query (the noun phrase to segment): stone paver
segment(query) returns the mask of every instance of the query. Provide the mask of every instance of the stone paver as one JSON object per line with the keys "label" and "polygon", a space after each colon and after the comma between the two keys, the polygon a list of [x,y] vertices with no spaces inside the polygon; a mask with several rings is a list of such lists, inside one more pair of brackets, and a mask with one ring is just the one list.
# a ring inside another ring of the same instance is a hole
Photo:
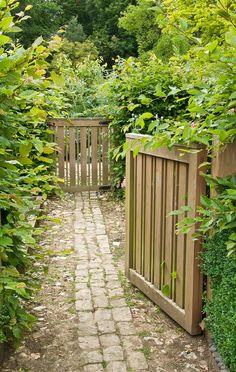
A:
{"label": "stone paver", "polygon": [[137,334],[133,322],[130,310],[126,304],[122,287],[118,279],[118,274],[114,265],[104,222],[97,198],[95,192],[89,193],[83,192],[76,196],[75,225],[75,248],[78,252],[79,260],[76,267],[75,276],[75,303],[79,321],[78,337],[78,341],[81,352],[81,361],[84,372],[96,372],[105,371],[110,372],[145,371],[149,369],[144,354],[140,351],[142,347],[142,343]]}

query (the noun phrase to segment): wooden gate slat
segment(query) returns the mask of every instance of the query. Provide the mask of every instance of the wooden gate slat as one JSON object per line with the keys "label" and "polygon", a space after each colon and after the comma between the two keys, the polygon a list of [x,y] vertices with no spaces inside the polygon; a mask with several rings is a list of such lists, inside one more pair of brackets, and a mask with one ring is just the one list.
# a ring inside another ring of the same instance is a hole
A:
{"label": "wooden gate slat", "polygon": [[98,180],[98,142],[97,127],[93,127],[92,130],[92,184],[95,185],[97,184]]}
{"label": "wooden gate slat", "polygon": [[[179,234],[177,237],[177,248],[176,271],[177,275],[176,280],[176,302],[179,307],[184,308],[185,286],[185,268],[186,246],[186,236],[183,234]],[[187,164],[179,164],[178,177],[178,209],[179,209],[185,205],[186,205],[187,185],[188,179],[187,168]]]}
{"label": "wooden gate slat", "polygon": [[135,259],[136,264],[135,266],[138,273],[142,272],[141,251],[142,228],[142,220],[140,217],[142,214],[142,178],[143,168],[142,155],[138,155],[137,158],[137,199],[136,203],[137,207],[136,220],[136,261]]}
{"label": "wooden gate slat", "polygon": [[145,247],[145,236],[146,232],[145,227],[145,221],[146,217],[145,213],[146,201],[146,157],[144,156],[142,156],[142,180],[141,203],[141,215],[143,216],[141,226],[141,270],[140,272],[142,276],[146,275],[144,273],[145,268],[144,267]]}
{"label": "wooden gate slat", "polygon": [[76,148],[76,186],[78,187],[80,184],[81,166],[80,157],[80,146],[81,148],[80,139],[80,129],[78,126],[76,129],[75,127],[76,135],[75,133],[77,145]]}
{"label": "wooden gate slat", "polygon": [[103,184],[106,185],[108,184],[108,127],[102,127],[102,149],[103,167]]}
{"label": "wooden gate slat", "polygon": [[144,228],[145,232],[144,241],[144,276],[146,280],[151,281],[151,252],[152,248],[151,237],[151,227],[152,221],[151,217],[152,211],[152,158],[148,156],[147,158],[146,156],[146,165],[145,186],[146,184],[145,191],[145,221]]}
{"label": "wooden gate slat", "polygon": [[69,128],[67,127],[64,129],[65,133],[65,174],[65,185],[69,186],[69,132]]}
{"label": "wooden gate slat", "polygon": [[155,222],[154,227],[155,231],[154,244],[155,249],[154,254],[154,284],[159,290],[161,287],[161,271],[162,249],[162,223],[161,225],[162,217],[162,208],[163,194],[162,183],[163,185],[162,179],[163,175],[162,171],[163,167],[162,163],[162,159],[156,158],[156,166],[155,177],[156,181],[155,190],[155,205],[154,203],[155,211]]}
{"label": "wooden gate slat", "polygon": [[171,286],[172,261],[173,245],[173,233],[174,229],[173,222],[173,217],[168,214],[173,210],[173,206],[174,182],[174,162],[167,160],[166,189],[166,204],[165,217],[166,221],[165,222],[166,226],[165,237],[165,253],[164,262],[165,260],[164,269],[164,285],[169,286],[170,294],[170,298],[171,296],[172,289]]}
{"label": "wooden gate slat", "polygon": [[76,155],[75,148],[75,128],[70,127],[69,130],[69,154],[70,172],[70,186],[75,186],[75,178],[76,180],[75,173],[75,169],[76,171],[75,164],[75,159]]}
{"label": "wooden gate slat", "polygon": [[[137,178],[137,158],[138,157],[134,158],[132,153],[131,152],[131,156],[133,163],[133,173],[130,174],[132,178],[131,199],[132,197],[133,202],[132,206],[133,210],[133,221],[131,225],[132,233],[133,237],[136,237],[137,225],[136,226],[137,212],[137,184],[135,181]],[[136,245],[137,243],[135,238],[133,238],[132,243],[132,266],[129,266],[136,269]],[[129,188],[126,184],[126,190]],[[125,217],[128,218],[128,216]]]}
{"label": "wooden gate slat", "polygon": [[57,131],[58,141],[58,145],[60,150],[59,151],[58,159],[59,167],[59,177],[62,179],[64,179],[65,171],[65,162],[64,157],[65,159],[65,154],[64,133],[64,127],[58,127]]}
{"label": "wooden gate slat", "polygon": [[91,129],[89,128],[87,128],[87,133],[86,131],[87,137],[87,156],[86,160],[87,166],[87,185],[90,186],[91,182]]}
{"label": "wooden gate slat", "polygon": [[81,153],[80,152],[81,160],[81,186],[86,186],[87,184],[87,162],[87,142],[86,127],[81,127],[80,130],[80,135]]}
{"label": "wooden gate slat", "polygon": [[162,165],[162,192],[161,213],[161,258],[160,265],[161,275],[161,279],[160,288],[161,288],[166,284],[165,281],[165,249],[166,239],[166,224],[162,222],[166,220],[166,206],[167,196],[166,198],[167,190],[167,160],[163,158]]}
{"label": "wooden gate slat", "polygon": [[150,225],[151,233],[151,259],[150,266],[151,264],[150,273],[151,277],[150,279],[151,283],[154,283],[154,277],[155,257],[155,237],[156,231],[155,227],[156,221],[156,210],[155,206],[156,192],[155,194],[156,186],[156,159],[152,157],[152,170],[151,168],[152,175],[152,179],[151,198],[151,227]]}
{"label": "wooden gate slat", "polygon": [[99,167],[98,172],[99,172],[98,179],[99,185],[103,184],[102,183],[102,129],[101,131],[102,127],[98,128],[98,169]]}
{"label": "wooden gate slat", "polygon": [[129,231],[133,229],[135,225],[135,197],[133,191],[135,187],[134,179],[134,172],[136,159],[133,158],[133,154],[130,152],[126,159],[126,166],[129,174],[128,177],[130,183],[128,188],[126,186],[126,216],[127,220],[126,229],[125,256],[126,254],[125,267],[125,271],[127,276],[130,267],[135,267],[135,261],[134,252],[132,248],[135,246],[135,234],[129,234]]}

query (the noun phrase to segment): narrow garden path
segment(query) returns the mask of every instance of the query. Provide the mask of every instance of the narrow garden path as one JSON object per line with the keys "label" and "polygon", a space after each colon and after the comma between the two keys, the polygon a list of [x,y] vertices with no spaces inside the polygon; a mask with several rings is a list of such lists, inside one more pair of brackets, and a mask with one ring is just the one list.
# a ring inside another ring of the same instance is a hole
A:
{"label": "narrow garden path", "polygon": [[[106,194],[98,196],[94,193],[83,193],[74,196],[66,193],[64,200],[51,200],[45,207],[49,219],[41,224],[45,227],[40,244],[43,256],[41,264],[35,267],[35,275],[39,276],[43,285],[29,308],[39,317],[34,331],[27,335],[17,351],[11,353],[2,368],[2,372],[94,372],[107,371],[122,372],[149,371],[154,372],[163,371],[170,372],[213,371],[205,342],[202,337],[191,337],[178,326],[136,289],[129,284],[124,275],[124,207],[122,202],[115,202]],[[55,223],[54,217],[62,219],[60,224]]]}

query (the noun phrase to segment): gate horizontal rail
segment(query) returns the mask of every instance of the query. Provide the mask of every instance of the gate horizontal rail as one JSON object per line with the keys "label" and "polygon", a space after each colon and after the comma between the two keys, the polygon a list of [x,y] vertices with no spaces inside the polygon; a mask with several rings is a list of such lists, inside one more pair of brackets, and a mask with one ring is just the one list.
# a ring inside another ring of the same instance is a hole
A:
{"label": "gate horizontal rail", "polygon": [[[136,286],[158,305],[186,330],[193,335],[201,333],[200,323],[202,318],[202,277],[199,266],[198,258],[201,248],[200,242],[192,240],[193,227],[187,235],[182,234],[176,235],[175,226],[180,217],[168,214],[172,211],[188,205],[192,208],[192,212],[188,212],[188,217],[194,217],[196,212],[196,206],[200,204],[200,196],[205,193],[205,185],[204,178],[200,176],[198,166],[206,160],[206,151],[202,150],[191,152],[185,152],[181,146],[176,146],[170,151],[165,148],[153,150],[141,148],[138,154],[135,158],[131,148],[126,159],[127,195],[126,193],[126,274],[132,283]],[[141,139],[145,136],[134,134],[128,134],[127,140],[132,148],[132,143],[141,144]]]}

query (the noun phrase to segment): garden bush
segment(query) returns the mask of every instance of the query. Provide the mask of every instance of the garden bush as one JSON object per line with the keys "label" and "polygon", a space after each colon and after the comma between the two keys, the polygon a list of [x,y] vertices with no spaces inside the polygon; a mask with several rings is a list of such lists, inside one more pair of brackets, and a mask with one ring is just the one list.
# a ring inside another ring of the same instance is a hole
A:
{"label": "garden bush", "polygon": [[[141,61],[131,57],[127,60],[117,59],[112,71],[104,83],[100,87],[98,95],[104,104],[100,109],[101,115],[109,117],[112,120],[110,125],[111,163],[111,173],[114,185],[119,185],[124,175],[125,167],[123,158],[125,154],[122,147],[125,142],[125,134],[132,131],[138,133],[147,133],[152,134],[156,126],[160,121],[178,119],[180,114],[186,109],[188,94],[184,89],[180,92],[178,79],[175,79],[167,65],[158,60],[154,54],[150,54]],[[160,130],[165,131],[169,125],[165,124],[160,126]],[[179,97],[179,102],[175,97]]]}
{"label": "garden bush", "polygon": [[51,140],[51,131],[46,123],[48,116],[58,116],[58,110],[63,111],[64,103],[64,98],[59,86],[60,79],[54,71],[49,71],[49,65],[48,60],[51,53],[61,41],[57,36],[47,46],[40,37],[26,50],[21,45],[14,43],[15,34],[20,31],[20,23],[24,18],[24,14],[20,13],[15,22],[12,13],[19,4],[16,0],[0,2],[0,122],[0,207],[1,215],[0,238],[0,343],[7,341],[18,342],[23,331],[30,328],[34,320],[33,316],[26,311],[25,302],[30,299],[35,283],[29,273],[34,259],[32,250],[36,245],[36,232],[29,223],[29,217],[36,214],[36,207],[34,201],[37,196],[45,198],[57,189],[55,176],[51,172],[54,166],[53,156],[55,149],[55,145]]}
{"label": "garden bush", "polygon": [[105,67],[100,59],[92,58],[90,54],[87,53],[83,58],[73,59],[70,58],[70,54],[65,53],[65,42],[63,42],[62,49],[60,48],[59,52],[54,55],[51,65],[60,77],[62,79],[64,99],[66,102],[66,116],[74,118],[83,117],[90,117],[100,115],[100,106],[102,103],[103,98],[97,95],[98,87],[104,83],[105,75]]}
{"label": "garden bush", "polygon": [[[125,62],[118,62],[108,81],[108,87],[105,91],[108,104],[107,114],[110,114],[112,133],[111,144],[113,153],[118,161],[112,165],[117,180],[123,175],[124,167],[120,157],[126,154],[125,132],[130,131],[152,134],[153,138],[147,141],[146,146],[156,147],[165,146],[170,148],[177,143],[188,145],[192,143],[198,143],[207,146],[210,157],[213,144],[213,138],[217,137],[220,145],[233,141],[236,135],[235,122],[236,113],[235,106],[235,32],[235,3],[231,0],[219,2],[212,0],[195,2],[191,0],[188,5],[185,0],[177,1],[164,0],[152,9],[148,0],[140,0],[137,4],[129,7],[120,20],[120,24],[136,34],[137,42],[139,33],[144,25],[143,21],[132,25],[133,15],[137,13],[142,20],[142,9],[153,13],[153,27],[158,30],[157,45],[153,39],[153,50],[159,44],[158,54],[164,53],[168,40],[174,40],[184,48],[180,51],[173,43],[173,56],[160,61],[154,54],[141,53],[138,59],[129,59]],[[161,47],[161,42],[166,40]]]}
{"label": "garden bush", "polygon": [[219,233],[216,233],[214,237],[208,239],[204,246],[203,260],[202,267],[203,272],[211,278],[212,298],[206,305],[205,310],[207,315],[206,324],[211,333],[215,344],[226,365],[230,368],[230,371],[235,372],[236,370],[236,255],[235,253],[228,257],[228,253],[226,245],[229,233],[227,232],[223,232]]}

